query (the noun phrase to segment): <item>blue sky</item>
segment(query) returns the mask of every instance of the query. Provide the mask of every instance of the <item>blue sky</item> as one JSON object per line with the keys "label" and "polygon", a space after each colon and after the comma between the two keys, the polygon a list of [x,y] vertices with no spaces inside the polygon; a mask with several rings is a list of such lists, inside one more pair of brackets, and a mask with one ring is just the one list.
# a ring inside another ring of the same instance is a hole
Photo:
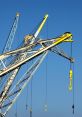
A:
{"label": "blue sky", "polygon": [[[82,1],[80,0],[51,0],[22,0],[24,1],[16,0],[10,0],[4,1],[6,0],[0,0],[0,49],[0,53],[1,53],[6,41],[9,32],[16,12],[20,12],[20,19],[18,28],[17,33],[15,37],[15,41],[12,48],[14,48],[18,46],[22,41],[25,35],[31,32],[34,28],[41,20],[46,13],[50,14],[49,15],[48,22],[48,38],[50,38],[55,37],[64,33],[65,32],[71,32],[73,35],[73,41],[74,39],[73,48],[73,55],[75,59],[75,69],[74,73],[75,83],[75,113],[74,117],[81,117],[82,115],[82,77],[82,64],[81,66],[82,57],[81,53],[82,49],[82,12],[81,14],[82,8]],[[56,117],[61,117],[59,116],[66,117],[72,117],[72,107],[71,109],[72,103],[72,92],[68,92],[69,74],[69,62],[66,60],[54,54],[49,52],[49,53],[47,57],[42,64],[40,68],[37,72],[33,78],[33,116],[40,117],[51,117],[49,116]],[[17,102],[18,117],[24,117],[29,116],[29,111],[25,110],[26,100],[26,94],[27,90],[26,88],[19,98]],[[47,74],[48,84],[48,111],[44,113],[44,108],[45,88],[45,75],[46,63],[47,61],[48,70]],[[16,105],[14,105],[14,106],[10,111],[7,116],[8,117],[13,116],[11,117],[15,117]],[[47,37],[46,28],[47,26],[45,25],[42,31],[39,36],[42,38],[46,38]],[[70,44],[66,43],[61,45],[67,53],[70,53]],[[28,103],[30,104],[30,85],[29,83]],[[22,70],[20,74],[19,77],[22,73]]]}

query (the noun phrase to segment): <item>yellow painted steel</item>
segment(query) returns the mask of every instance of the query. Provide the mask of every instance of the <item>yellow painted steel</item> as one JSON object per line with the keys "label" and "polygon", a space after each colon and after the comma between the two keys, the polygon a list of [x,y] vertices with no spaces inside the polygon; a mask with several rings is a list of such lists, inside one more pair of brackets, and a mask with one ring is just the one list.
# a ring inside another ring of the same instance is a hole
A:
{"label": "yellow painted steel", "polygon": [[71,39],[66,39],[68,40],[64,40],[64,42],[73,42],[73,40]]}
{"label": "yellow painted steel", "polygon": [[40,32],[47,19],[48,18],[48,14],[47,13],[44,17],[43,21],[42,22],[37,31],[38,31],[38,34]]}
{"label": "yellow painted steel", "polygon": [[[33,43],[35,39],[38,35],[42,29],[48,17],[48,14],[46,14],[43,19],[35,34],[33,35],[28,34],[30,35],[26,35],[26,37],[24,39],[26,44],[28,41],[28,40],[32,40],[31,41],[30,45],[31,44]],[[33,36],[34,36],[34,37],[33,38]]]}
{"label": "yellow painted steel", "polygon": [[[4,69],[0,71],[0,76],[1,76],[7,73],[8,72],[13,70],[26,62],[41,54],[46,51],[50,49],[51,48],[52,48],[57,45],[63,42],[64,42],[64,40],[71,38],[72,38],[72,34],[70,33],[64,33],[64,34],[55,40],[55,38],[53,44],[49,45],[50,46],[40,48],[37,52],[27,58],[22,61],[18,61],[20,62],[16,64],[11,65],[13,66],[8,66],[4,71]],[[4,56],[3,59],[6,55],[2,55],[0,56]],[[6,53],[5,52],[5,54],[6,54]],[[9,55],[7,55],[7,56],[8,56]]]}
{"label": "yellow painted steel", "polygon": [[69,80],[70,78],[69,87],[70,92],[72,89],[72,85],[73,73],[72,69],[70,69],[69,74]]}
{"label": "yellow painted steel", "polygon": [[57,41],[53,43],[55,44],[56,45],[69,39],[69,38],[72,39],[72,34],[70,33],[66,33],[64,34],[55,40]]}
{"label": "yellow painted steel", "polygon": [[48,14],[47,13],[44,17],[44,19],[39,28],[38,27],[38,32],[40,32],[47,19],[48,18]]}
{"label": "yellow painted steel", "polygon": [[[72,38],[72,34],[70,33],[66,34],[68,33],[66,33],[62,35],[61,36],[55,39],[54,40],[53,44],[52,44],[49,46],[45,48],[40,48],[45,51],[46,50],[47,50],[61,43],[70,38]],[[8,52],[5,53],[0,55],[0,60],[2,60],[8,57],[9,56],[10,56],[16,53],[17,52],[27,49],[32,46],[32,44],[26,47],[19,48],[19,49]]]}

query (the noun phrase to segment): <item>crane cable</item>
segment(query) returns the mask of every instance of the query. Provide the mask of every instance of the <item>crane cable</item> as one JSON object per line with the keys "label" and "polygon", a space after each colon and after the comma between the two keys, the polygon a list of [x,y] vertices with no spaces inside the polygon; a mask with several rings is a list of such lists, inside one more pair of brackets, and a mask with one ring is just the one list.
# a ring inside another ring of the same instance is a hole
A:
{"label": "crane cable", "polygon": [[27,85],[26,94],[26,111],[28,108],[28,87]]}
{"label": "crane cable", "polygon": [[17,117],[18,113],[17,115],[17,101],[16,104],[16,108],[15,117]]}
{"label": "crane cable", "polygon": [[[74,102],[74,74],[73,76],[73,106],[72,104],[73,114],[74,114],[75,105]],[[73,64],[73,75],[74,73],[74,62]]]}
{"label": "crane cable", "polygon": [[[74,62],[73,64],[70,60],[70,69],[69,76],[70,80],[69,87],[70,92],[72,89],[73,95],[73,105],[72,103],[73,115],[74,113],[74,107],[75,109],[74,102]],[[73,46],[71,41],[71,54],[70,52],[72,58],[72,51],[73,53],[72,47],[73,49],[72,45]],[[73,87],[72,85],[73,83]]]}
{"label": "crane cable", "polygon": [[32,79],[31,81],[31,102],[30,113],[30,117],[32,117]]}
{"label": "crane cable", "polygon": [[45,81],[45,103],[44,108],[45,112],[46,112],[48,108],[47,99],[47,60],[46,62],[46,74],[45,78],[46,76]]}
{"label": "crane cable", "polygon": [[[31,95],[30,95],[31,96],[31,105],[30,105],[30,117],[32,117],[32,94],[33,94],[33,91],[32,91],[32,84],[34,83],[32,81],[33,78],[31,79],[30,90],[31,90]],[[33,60],[32,60],[32,64],[33,64]],[[32,77],[33,77],[33,76]]]}
{"label": "crane cable", "polygon": [[[48,56],[46,59],[46,69],[45,67],[46,71],[46,75],[45,78],[46,76],[45,81],[45,101],[44,110],[46,113],[48,109],[47,98],[48,88],[47,84],[48,86],[48,78],[47,80],[48,76],[48,73],[47,75],[48,69],[47,70],[48,66],[47,62],[48,64],[47,60],[48,62]],[[47,40],[48,38],[48,22],[47,20],[46,26],[46,30]]]}
{"label": "crane cable", "polygon": [[[17,100],[16,102],[16,106],[15,117],[19,116],[18,115],[17,103]],[[16,82],[18,82],[18,79],[16,79]]]}
{"label": "crane cable", "polygon": [[33,29],[29,34],[34,35],[37,29],[40,25],[42,21],[42,19]]}
{"label": "crane cable", "polygon": [[[72,66],[70,64],[70,67],[72,67],[73,71],[73,77],[72,75],[73,79],[72,81],[73,83],[73,104],[72,105],[73,113],[74,115],[74,110],[75,106],[74,101],[74,63],[69,63],[73,65]],[[73,53],[72,47],[73,49],[72,45],[73,47],[73,43],[71,43],[71,58],[72,56],[72,51]]]}
{"label": "crane cable", "polygon": [[[69,78],[70,82],[69,83],[69,89],[71,92],[72,88],[72,84],[73,74],[72,66],[72,62],[70,60],[70,65]],[[72,42],[71,45],[70,55],[72,58]]]}

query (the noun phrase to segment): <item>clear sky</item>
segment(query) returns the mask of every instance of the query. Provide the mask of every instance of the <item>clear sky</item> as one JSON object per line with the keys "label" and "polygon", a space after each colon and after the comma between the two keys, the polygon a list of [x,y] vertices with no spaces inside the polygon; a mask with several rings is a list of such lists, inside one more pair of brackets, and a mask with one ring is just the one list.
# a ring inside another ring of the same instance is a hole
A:
{"label": "clear sky", "polygon": [[[15,41],[12,48],[14,48],[18,46],[22,41],[25,35],[31,32],[34,28],[41,20],[46,13],[50,14],[49,15],[48,22],[48,38],[50,38],[55,37],[64,33],[65,32],[71,32],[73,35],[73,41],[74,39],[73,48],[73,55],[75,59],[75,69],[74,73],[75,85],[75,113],[74,117],[82,117],[82,66],[81,62],[82,60],[82,56],[81,54],[82,48],[82,1],[80,0],[28,0],[22,0],[24,1],[16,0],[0,0],[0,49],[0,53],[1,53],[6,41],[9,32],[16,12],[20,12],[20,19],[16,37],[15,36]],[[66,60],[54,54],[49,52],[49,54],[42,64],[40,68],[37,72],[33,78],[33,117],[62,117],[73,117],[72,112],[72,107],[71,109],[72,103],[72,92],[68,92],[69,76],[69,62]],[[24,117],[29,116],[29,111],[25,108],[27,95],[27,90],[26,88],[19,98],[17,102],[12,108],[8,114],[7,117],[15,117],[16,107],[17,104],[17,111],[18,117]],[[45,89],[46,64],[47,61],[47,69],[48,89],[48,111],[44,112]],[[66,43],[65,43],[61,45],[67,53],[70,53],[70,44]],[[46,27],[47,27],[45,24],[44,28],[40,34],[41,39],[42,38],[47,38]],[[29,86],[28,99],[28,103],[30,106],[30,83]],[[22,73],[22,69],[20,73],[18,76],[19,78],[23,72]]]}

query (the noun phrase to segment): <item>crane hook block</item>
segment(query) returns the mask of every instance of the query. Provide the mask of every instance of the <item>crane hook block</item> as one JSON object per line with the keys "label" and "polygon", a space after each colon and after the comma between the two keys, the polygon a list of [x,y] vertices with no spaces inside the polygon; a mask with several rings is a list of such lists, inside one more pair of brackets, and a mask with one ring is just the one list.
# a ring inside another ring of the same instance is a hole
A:
{"label": "crane hook block", "polygon": [[70,81],[69,84],[69,89],[71,92],[72,88],[72,84],[73,72],[71,68],[69,72],[69,77]]}
{"label": "crane hook block", "polygon": [[32,108],[30,108],[30,117],[32,117]]}
{"label": "crane hook block", "polygon": [[72,105],[73,113],[74,115],[74,104]]}

